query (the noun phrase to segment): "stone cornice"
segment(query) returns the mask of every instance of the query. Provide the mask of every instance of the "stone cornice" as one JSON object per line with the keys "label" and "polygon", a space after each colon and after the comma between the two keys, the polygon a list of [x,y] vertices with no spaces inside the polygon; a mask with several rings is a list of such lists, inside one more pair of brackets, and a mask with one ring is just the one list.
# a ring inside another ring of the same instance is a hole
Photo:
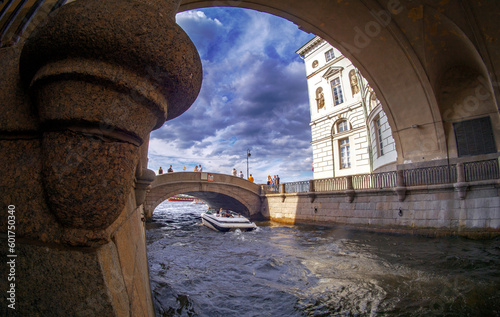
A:
{"label": "stone cornice", "polygon": [[296,51],[295,53],[299,54],[302,58],[304,58],[306,54],[307,54],[315,48],[319,46],[321,44],[325,42],[326,41],[316,35],[314,38],[309,41]]}

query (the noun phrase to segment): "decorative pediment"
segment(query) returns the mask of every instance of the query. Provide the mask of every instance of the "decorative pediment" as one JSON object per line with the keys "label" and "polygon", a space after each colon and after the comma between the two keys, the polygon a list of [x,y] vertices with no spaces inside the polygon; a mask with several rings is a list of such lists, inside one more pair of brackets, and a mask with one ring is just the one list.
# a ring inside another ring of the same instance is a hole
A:
{"label": "decorative pediment", "polygon": [[335,75],[343,70],[343,67],[333,66],[332,66],[327,69],[327,70],[323,75],[322,77],[326,79],[327,79]]}

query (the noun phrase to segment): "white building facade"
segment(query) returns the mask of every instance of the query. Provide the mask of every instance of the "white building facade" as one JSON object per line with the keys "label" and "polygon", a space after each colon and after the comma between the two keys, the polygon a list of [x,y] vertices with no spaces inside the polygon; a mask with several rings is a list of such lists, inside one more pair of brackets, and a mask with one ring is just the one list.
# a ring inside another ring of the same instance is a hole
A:
{"label": "white building facade", "polygon": [[313,157],[314,179],[326,178],[395,170],[397,154],[390,126],[379,102],[370,86],[348,59],[324,40],[316,36],[296,52],[304,59],[306,70],[310,105]]}

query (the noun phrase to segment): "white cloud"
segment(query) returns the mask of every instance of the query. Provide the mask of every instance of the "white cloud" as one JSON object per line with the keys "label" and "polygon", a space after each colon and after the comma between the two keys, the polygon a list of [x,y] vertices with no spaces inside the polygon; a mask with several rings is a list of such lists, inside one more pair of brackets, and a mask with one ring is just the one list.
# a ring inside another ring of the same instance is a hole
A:
{"label": "white cloud", "polygon": [[198,23],[213,23],[218,26],[222,26],[222,23],[217,19],[212,19],[206,16],[206,15],[203,11],[193,10],[194,11],[189,11],[181,12],[176,15],[176,21],[178,24],[182,24],[187,22],[190,21],[194,21]]}

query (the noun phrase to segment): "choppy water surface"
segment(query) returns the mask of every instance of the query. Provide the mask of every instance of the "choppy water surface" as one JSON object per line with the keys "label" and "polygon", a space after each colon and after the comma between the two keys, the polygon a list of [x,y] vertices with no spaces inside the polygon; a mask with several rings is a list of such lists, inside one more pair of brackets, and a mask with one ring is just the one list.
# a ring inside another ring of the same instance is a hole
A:
{"label": "choppy water surface", "polygon": [[431,238],[370,233],[328,227],[290,226],[269,222],[259,222],[257,231],[220,233],[201,226],[200,214],[206,207],[183,202],[165,202],[155,210],[153,227],[147,231],[148,254],[151,284],[157,316],[500,316],[500,240],[475,241],[458,238]]}

